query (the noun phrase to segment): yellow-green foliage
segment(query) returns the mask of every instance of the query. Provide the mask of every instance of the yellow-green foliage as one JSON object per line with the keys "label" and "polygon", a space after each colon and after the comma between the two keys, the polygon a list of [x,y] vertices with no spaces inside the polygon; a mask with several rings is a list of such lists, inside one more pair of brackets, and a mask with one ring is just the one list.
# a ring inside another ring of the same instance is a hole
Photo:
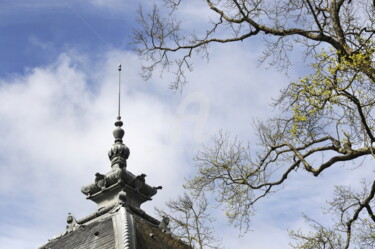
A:
{"label": "yellow-green foliage", "polygon": [[293,117],[290,132],[292,136],[303,133],[305,125],[311,118],[317,115],[326,115],[331,112],[335,105],[339,105],[346,104],[349,100],[343,97],[345,91],[350,91],[351,94],[355,94],[359,99],[363,98],[366,92],[362,91],[360,87],[353,87],[366,78],[365,74],[367,70],[374,66],[373,58],[374,48],[358,52],[354,52],[350,55],[341,55],[335,51],[331,50],[328,53],[325,49],[315,57],[316,62],[311,65],[313,73],[307,76],[301,78],[296,82],[291,83],[287,93],[288,96],[291,101],[291,108]]}

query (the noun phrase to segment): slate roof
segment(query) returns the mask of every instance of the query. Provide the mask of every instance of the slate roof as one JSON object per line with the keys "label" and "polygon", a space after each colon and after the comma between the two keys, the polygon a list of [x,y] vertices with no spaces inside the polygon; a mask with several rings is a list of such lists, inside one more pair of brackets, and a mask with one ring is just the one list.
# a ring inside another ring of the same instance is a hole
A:
{"label": "slate roof", "polygon": [[135,219],[135,225],[136,247],[138,249],[191,249],[189,246],[178,239],[174,237],[169,233],[162,232],[157,226],[149,224],[145,221],[139,219]]}
{"label": "slate roof", "polygon": [[81,224],[73,231],[65,233],[51,240],[47,243],[38,249],[191,249],[189,246],[171,234],[159,228],[154,219],[146,214],[140,215],[133,212],[127,207],[115,207],[112,211],[102,214],[98,217],[92,216],[94,220],[86,220],[86,224]]}
{"label": "slate roof", "polygon": [[91,224],[81,226],[76,230],[70,233],[67,233],[55,239],[50,240],[48,243],[38,249],[90,249],[94,248],[107,249],[115,249],[115,239],[112,218],[108,218],[104,220],[99,220]]}

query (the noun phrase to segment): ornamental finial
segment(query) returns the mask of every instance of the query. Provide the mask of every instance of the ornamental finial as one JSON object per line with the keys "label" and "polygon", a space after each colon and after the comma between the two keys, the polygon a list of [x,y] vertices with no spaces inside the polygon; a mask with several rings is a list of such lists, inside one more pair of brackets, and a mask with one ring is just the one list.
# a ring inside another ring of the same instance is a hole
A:
{"label": "ornamental finial", "polygon": [[115,123],[116,128],[115,129],[113,132],[114,138],[115,138],[115,142],[119,142],[122,143],[122,139],[124,135],[125,132],[124,131],[121,127],[122,127],[123,123],[121,120],[120,106],[121,100],[121,63],[118,68],[119,75],[118,86],[118,112],[117,119]]}
{"label": "ornamental finial", "polygon": [[126,160],[128,159],[130,152],[129,148],[124,144],[123,143],[123,138],[125,133],[123,129],[121,127],[123,126],[123,122],[121,120],[120,108],[121,98],[121,63],[118,68],[119,73],[118,90],[118,115],[115,124],[116,127],[113,132],[114,139],[115,137],[115,142],[112,146],[108,154],[111,161],[111,167],[114,168],[121,168],[126,167]]}

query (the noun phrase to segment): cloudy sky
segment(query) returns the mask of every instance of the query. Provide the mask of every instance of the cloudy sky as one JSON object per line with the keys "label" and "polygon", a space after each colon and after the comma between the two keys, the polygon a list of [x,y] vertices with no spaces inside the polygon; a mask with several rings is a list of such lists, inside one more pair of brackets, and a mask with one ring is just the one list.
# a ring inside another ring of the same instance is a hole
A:
{"label": "cloudy sky", "polygon": [[[141,62],[129,44],[132,30],[136,27],[135,14],[138,7],[137,1],[115,0],[65,0],[59,1],[35,0],[0,0],[0,248],[22,249],[27,248],[36,248],[55,235],[64,231],[67,212],[71,212],[79,219],[95,211],[96,205],[87,200],[80,191],[81,186],[93,182],[95,172],[106,173],[110,168],[107,152],[113,142],[112,131],[116,115],[117,65],[123,65],[122,114],[125,125],[125,142],[131,151],[127,168],[135,174],[146,173],[148,183],[155,186],[162,185],[163,189],[155,196],[153,201],[143,205],[144,209],[153,214],[155,206],[160,207],[171,198],[175,198],[183,192],[184,178],[193,175],[195,170],[193,159],[195,153],[221,129],[228,130],[250,144],[257,144],[251,124],[254,119],[267,117],[275,112],[271,106],[272,100],[286,84],[304,70],[303,66],[296,67],[289,72],[289,76],[257,64],[262,47],[258,39],[228,46],[211,46],[210,62],[198,58],[194,58],[194,71],[188,75],[189,82],[180,94],[167,89],[174,76],[165,72],[160,78],[158,72],[146,83],[140,76]],[[321,208],[332,194],[332,184],[356,182],[367,174],[363,166],[354,174],[341,168],[328,172],[317,179],[303,174],[291,177],[284,189],[257,206],[257,216],[253,217],[252,231],[239,238],[239,231],[228,226],[222,211],[218,208],[216,228],[226,248],[237,248],[276,249],[287,248],[289,241],[287,230],[303,227],[302,211],[316,218],[321,218]],[[202,1],[196,0],[182,10],[185,27],[190,28],[207,19],[209,12],[202,6]],[[150,1],[138,1],[147,7]]]}

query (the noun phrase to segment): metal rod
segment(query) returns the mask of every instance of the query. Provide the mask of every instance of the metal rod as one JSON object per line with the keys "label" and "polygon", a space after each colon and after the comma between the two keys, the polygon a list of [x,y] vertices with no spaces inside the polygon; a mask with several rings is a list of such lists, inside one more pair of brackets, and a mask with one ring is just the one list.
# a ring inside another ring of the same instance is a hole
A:
{"label": "metal rod", "polygon": [[118,92],[118,119],[121,119],[120,113],[120,109],[121,93],[121,63],[118,68],[119,74]]}

